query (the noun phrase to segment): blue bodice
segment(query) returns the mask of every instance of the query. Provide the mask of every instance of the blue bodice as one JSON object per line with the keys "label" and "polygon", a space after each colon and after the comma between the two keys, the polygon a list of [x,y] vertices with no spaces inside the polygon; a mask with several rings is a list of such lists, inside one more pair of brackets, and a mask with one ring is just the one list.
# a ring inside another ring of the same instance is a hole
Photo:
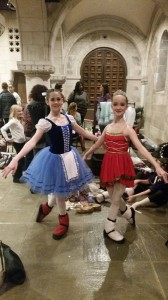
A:
{"label": "blue bodice", "polygon": [[57,125],[49,119],[47,117],[46,120],[50,122],[52,125],[51,129],[46,133],[47,137],[50,147],[50,151],[53,153],[58,154],[62,154],[71,150],[72,129],[72,126],[70,121],[66,114],[65,116],[68,120],[68,124],[63,126],[59,126]]}

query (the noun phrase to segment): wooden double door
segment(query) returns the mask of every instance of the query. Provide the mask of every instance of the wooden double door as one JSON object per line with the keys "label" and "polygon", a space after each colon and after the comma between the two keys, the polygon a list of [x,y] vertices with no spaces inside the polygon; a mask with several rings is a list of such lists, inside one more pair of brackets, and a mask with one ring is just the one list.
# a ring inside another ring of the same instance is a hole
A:
{"label": "wooden double door", "polygon": [[126,80],[127,70],[125,61],[123,57],[116,51],[112,49],[108,48],[98,48],[88,54],[83,61],[81,68],[81,79],[84,85],[84,89],[87,93],[90,101],[89,107],[94,109],[94,104],[96,99],[101,96],[99,90],[100,84],[105,82],[109,84],[110,92],[111,96],[116,90],[121,89],[125,91],[126,85]]}

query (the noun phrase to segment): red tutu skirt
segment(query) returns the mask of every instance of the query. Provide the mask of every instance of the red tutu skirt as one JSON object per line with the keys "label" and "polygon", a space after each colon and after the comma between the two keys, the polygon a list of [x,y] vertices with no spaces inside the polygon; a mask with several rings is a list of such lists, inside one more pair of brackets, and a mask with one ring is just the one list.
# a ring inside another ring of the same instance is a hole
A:
{"label": "red tutu skirt", "polygon": [[114,153],[106,152],[104,156],[101,168],[100,177],[101,186],[104,187],[108,187],[113,186],[115,182],[119,182],[127,187],[132,187],[134,186],[135,172],[134,167],[132,161],[128,152],[120,153]]}

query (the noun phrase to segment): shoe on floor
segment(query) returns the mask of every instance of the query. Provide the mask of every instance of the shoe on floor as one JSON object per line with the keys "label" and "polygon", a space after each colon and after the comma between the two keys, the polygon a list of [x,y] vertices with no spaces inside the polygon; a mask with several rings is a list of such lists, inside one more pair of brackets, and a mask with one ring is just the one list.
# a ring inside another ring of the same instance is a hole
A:
{"label": "shoe on floor", "polygon": [[21,183],[19,184],[23,183],[19,178],[13,178],[13,182],[16,183]]}

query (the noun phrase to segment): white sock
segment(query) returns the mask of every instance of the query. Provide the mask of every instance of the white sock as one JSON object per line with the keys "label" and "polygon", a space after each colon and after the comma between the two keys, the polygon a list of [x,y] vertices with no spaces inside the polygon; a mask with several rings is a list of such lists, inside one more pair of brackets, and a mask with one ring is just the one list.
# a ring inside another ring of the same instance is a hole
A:
{"label": "white sock", "polygon": [[115,221],[118,214],[119,209],[119,205],[117,205],[113,203],[112,203],[110,207],[108,217],[109,219],[114,221],[114,219]]}
{"label": "white sock", "polygon": [[145,206],[150,204],[150,202],[149,198],[146,198],[140,201],[138,201],[132,204],[131,207],[132,207],[136,210],[139,206]]}
{"label": "white sock", "polygon": [[67,213],[66,210],[66,206],[65,199],[63,198],[56,198],[57,208],[58,206],[59,215],[65,215]]}
{"label": "white sock", "polygon": [[52,193],[48,195],[48,202],[47,200],[49,207],[54,207],[52,206],[56,205],[56,198],[54,194]]}

